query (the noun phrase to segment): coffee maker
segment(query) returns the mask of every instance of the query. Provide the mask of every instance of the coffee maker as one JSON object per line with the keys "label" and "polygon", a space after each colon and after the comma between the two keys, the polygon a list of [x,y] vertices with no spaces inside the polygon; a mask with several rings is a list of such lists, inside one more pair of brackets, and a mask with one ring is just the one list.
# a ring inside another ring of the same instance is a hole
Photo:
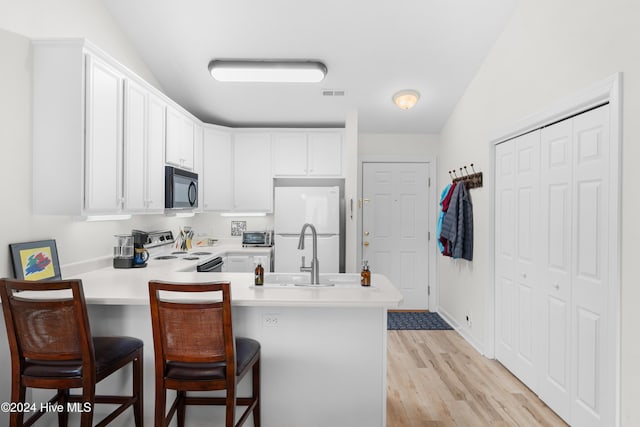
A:
{"label": "coffee maker", "polygon": [[148,233],[138,230],[132,230],[132,233],[134,250],[133,267],[135,268],[146,267],[149,256],[148,252],[144,246],[148,240]]}
{"label": "coffee maker", "polygon": [[132,235],[115,235],[115,244],[113,250],[113,268],[132,268],[134,264],[134,239]]}

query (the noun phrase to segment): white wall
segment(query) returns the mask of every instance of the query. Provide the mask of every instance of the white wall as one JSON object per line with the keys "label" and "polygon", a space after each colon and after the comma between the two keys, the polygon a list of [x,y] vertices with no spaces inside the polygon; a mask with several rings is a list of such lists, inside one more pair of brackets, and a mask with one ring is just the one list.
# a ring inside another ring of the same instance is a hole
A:
{"label": "white wall", "polygon": [[3,198],[0,213],[0,277],[11,276],[12,272],[8,250],[9,243],[53,238],[57,241],[61,264],[65,264],[110,255],[113,244],[113,234],[129,232],[133,228],[153,229],[158,228],[168,228],[176,231],[188,221],[160,216],[140,217],[128,221],[97,223],[77,222],[68,217],[36,216],[31,213],[32,164],[31,159],[31,74],[30,37],[76,37],[85,36],[120,60],[128,67],[153,83],[155,79],[128,43],[99,0],[70,0],[58,2],[29,1],[14,2],[2,1],[0,8],[0,51],[3,55],[0,70],[0,156],[2,163],[0,170],[0,190]]}
{"label": "white wall", "polygon": [[[640,425],[640,363],[640,341],[638,337],[640,289],[635,266],[638,252],[635,242],[640,238],[640,224],[636,219],[640,203],[635,183],[640,182],[640,169],[635,163],[640,157],[640,57],[637,53],[640,40],[638,21],[640,6],[638,2],[619,0],[567,0],[560,2],[552,0],[522,0],[510,22],[497,42],[449,119],[441,135],[439,182],[447,181],[446,166],[473,162],[486,172],[489,166],[489,140],[506,127],[524,117],[538,112],[551,104],[619,71],[623,72],[623,117],[622,262],[622,358],[621,362],[622,394],[621,422],[623,426]],[[440,306],[461,325],[467,312],[473,315],[473,327],[465,332],[477,343],[483,344],[485,319],[493,313],[484,313],[485,290],[488,285],[489,259],[488,254],[489,200],[490,176],[486,175],[485,188],[471,191],[474,207],[475,236],[474,259],[473,263],[455,262],[439,257]]]}
{"label": "white wall", "polygon": [[440,136],[435,134],[381,134],[359,133],[358,150],[358,156],[365,156],[382,155],[386,156],[407,155],[411,156],[416,155],[435,158],[438,156],[439,144]]}

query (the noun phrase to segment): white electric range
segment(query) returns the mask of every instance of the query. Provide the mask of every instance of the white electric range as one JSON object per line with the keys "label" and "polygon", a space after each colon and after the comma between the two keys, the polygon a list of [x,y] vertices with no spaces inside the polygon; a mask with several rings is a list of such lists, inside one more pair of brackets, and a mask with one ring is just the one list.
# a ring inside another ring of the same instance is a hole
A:
{"label": "white electric range", "polygon": [[[195,263],[195,271],[202,272],[218,272],[222,271],[223,259],[215,253],[201,248],[193,248],[190,250],[183,250],[176,247],[176,241],[171,231],[156,231],[154,232],[149,232],[147,242],[145,246],[149,253],[149,258],[147,262],[150,266],[171,261],[185,261],[185,269]],[[187,265],[186,262],[191,262]]]}

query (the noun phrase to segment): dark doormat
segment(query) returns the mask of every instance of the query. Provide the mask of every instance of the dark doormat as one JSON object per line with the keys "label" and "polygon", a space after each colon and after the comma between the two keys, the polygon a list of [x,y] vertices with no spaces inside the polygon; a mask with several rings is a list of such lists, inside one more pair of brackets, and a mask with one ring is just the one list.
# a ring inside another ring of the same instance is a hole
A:
{"label": "dark doormat", "polygon": [[452,330],[453,328],[447,323],[435,312],[426,312],[422,311],[418,312],[388,312],[387,323],[388,330]]}

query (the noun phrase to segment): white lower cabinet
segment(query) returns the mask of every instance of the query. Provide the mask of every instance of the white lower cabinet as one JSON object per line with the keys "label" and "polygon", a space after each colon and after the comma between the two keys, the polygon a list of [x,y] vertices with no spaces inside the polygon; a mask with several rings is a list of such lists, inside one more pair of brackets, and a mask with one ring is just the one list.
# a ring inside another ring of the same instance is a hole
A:
{"label": "white lower cabinet", "polygon": [[268,255],[257,255],[235,254],[231,253],[226,255],[223,259],[224,262],[223,267],[223,271],[228,272],[248,272],[253,273],[258,263],[259,263],[264,267],[264,272],[271,272],[270,261],[271,257]]}
{"label": "white lower cabinet", "polygon": [[500,144],[496,148],[495,219],[496,358],[541,397],[544,402],[571,425],[588,426],[612,425],[615,418],[615,337],[610,332],[614,314],[607,311],[610,262],[607,252],[609,221],[610,170],[609,165],[609,106],[605,105]]}

